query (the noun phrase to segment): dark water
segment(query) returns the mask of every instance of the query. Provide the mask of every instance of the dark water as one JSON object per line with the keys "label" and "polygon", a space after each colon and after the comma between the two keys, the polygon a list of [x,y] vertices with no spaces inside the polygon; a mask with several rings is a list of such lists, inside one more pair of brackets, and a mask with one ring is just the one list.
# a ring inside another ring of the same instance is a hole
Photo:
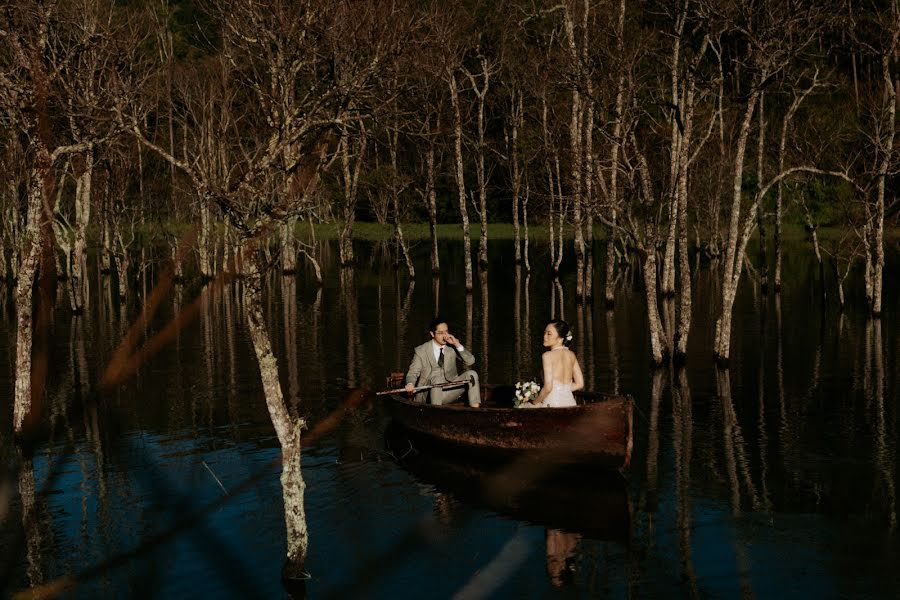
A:
{"label": "dark water", "polygon": [[[575,325],[575,346],[591,389],[632,394],[636,402],[634,459],[622,479],[595,472],[546,481],[513,497],[487,498],[478,491],[490,467],[423,447],[410,453],[374,402],[347,413],[338,426],[304,452],[309,540],[307,595],[326,598],[422,596],[603,597],[897,597],[900,593],[900,537],[897,530],[897,449],[900,358],[898,256],[889,253],[883,320],[866,321],[858,271],[847,282],[850,306],[840,315],[833,287],[824,301],[818,271],[807,246],[792,247],[786,259],[784,293],[764,295],[746,275],[736,302],[731,368],[718,373],[710,361],[716,278],[706,263],[696,273],[693,330],[687,371],[650,371],[643,298],[636,273],[622,273],[615,310],[576,306],[570,265],[562,277],[562,300],[543,269],[517,275],[509,243],[493,242],[490,275],[476,283],[469,314],[464,288],[460,243],[442,246],[444,271],[437,288],[426,274],[413,285],[392,270],[382,247],[359,245],[361,263],[351,277],[340,277],[332,250],[325,250],[326,284],[319,290],[307,272],[293,278],[270,277],[265,303],[286,396],[313,428],[342,403],[351,387],[381,388],[385,373],[406,367],[412,347],[427,338],[427,325],[436,304],[477,359],[483,381],[507,382],[539,376],[541,328],[554,310]],[[0,417],[0,445],[5,473],[0,494],[0,576],[4,595],[71,575],[81,580],[70,597],[287,597],[279,576],[286,544],[276,438],[263,400],[240,306],[240,283],[218,291],[201,302],[201,316],[112,393],[97,396],[96,384],[140,306],[113,300],[109,281],[93,275],[89,314],[73,320],[61,293],[51,330],[49,370],[39,444],[29,457],[12,444],[11,399]],[[0,395],[12,399],[15,323],[8,305],[0,322]],[[144,335],[150,337],[198,297],[198,288],[170,294]],[[427,274],[427,245],[416,247],[418,272]],[[533,265],[547,260],[536,247]]]}

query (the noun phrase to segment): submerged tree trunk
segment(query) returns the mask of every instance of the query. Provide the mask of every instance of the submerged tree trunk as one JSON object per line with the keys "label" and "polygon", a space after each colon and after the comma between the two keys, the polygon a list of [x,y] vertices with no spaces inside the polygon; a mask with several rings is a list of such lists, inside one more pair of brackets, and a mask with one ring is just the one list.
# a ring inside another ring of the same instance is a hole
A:
{"label": "submerged tree trunk", "polygon": [[584,280],[584,298],[586,302],[591,302],[593,297],[593,282],[594,266],[593,245],[594,241],[593,222],[593,136],[594,106],[591,98],[593,91],[592,85],[588,77],[586,108],[583,126],[584,130],[584,150],[582,164],[584,172],[584,193],[583,197],[585,228],[585,255],[586,253]]}
{"label": "submerged tree trunk", "polygon": [[90,220],[94,155],[93,147],[89,146],[84,156],[85,163],[83,172],[78,178],[76,185],[75,208],[75,222],[73,228],[74,240],[69,271],[69,284],[72,314],[82,314],[87,305],[86,253],[86,231]]}
{"label": "submerged tree trunk", "polygon": [[[429,229],[431,240],[431,267],[432,275],[438,275],[440,271],[440,266],[437,229],[437,212],[436,189],[435,166],[435,144],[433,139],[430,139],[428,149],[426,155],[426,184],[425,197],[428,209],[429,219]],[[430,129],[430,119],[426,119],[426,129]],[[440,124],[439,119],[437,124],[439,129]]]}
{"label": "submerged tree trunk", "polygon": [[885,190],[889,167],[892,163],[896,122],[897,90],[890,69],[890,64],[898,44],[898,35],[900,35],[900,24],[896,24],[900,17],[894,9],[892,16],[895,20],[892,43],[889,51],[882,56],[882,77],[885,88],[884,92],[885,130],[881,161],[878,172],[878,180],[873,219],[873,228],[872,287],[871,314],[876,318],[881,316],[882,308],[883,273],[885,260],[884,247]]}
{"label": "submerged tree trunk", "polygon": [[564,16],[564,25],[569,53],[570,64],[569,68],[574,84],[571,101],[571,117],[569,130],[571,163],[569,176],[573,213],[574,241],[574,251],[576,262],[576,299],[579,303],[583,300],[584,292],[584,242],[582,224],[582,133],[581,121],[582,117],[582,105],[580,89],[582,82],[582,73],[581,62],[575,36],[574,14],[566,9]]}
{"label": "submerged tree trunk", "polygon": [[33,327],[33,289],[42,249],[42,232],[41,225],[42,211],[45,189],[45,177],[49,168],[50,159],[45,148],[37,148],[35,160],[40,164],[31,169],[25,227],[21,236],[20,255],[20,262],[15,292],[15,305],[17,318],[14,407],[13,426],[17,434],[22,432],[25,419],[32,407],[32,365]]}
{"label": "submerged tree trunk", "polygon": [[267,408],[282,450],[282,470],[281,479],[287,540],[286,562],[283,571],[283,576],[288,579],[301,579],[308,548],[308,533],[305,515],[304,496],[305,485],[301,468],[301,431],[305,422],[299,418],[292,418],[284,400],[282,389],[279,381],[277,361],[272,350],[271,340],[262,311],[262,262],[258,248],[251,248],[247,257],[247,275],[243,300],[248,322],[248,331],[260,371],[262,386]]}
{"label": "submerged tree trunk", "polygon": [[212,279],[213,273],[211,250],[214,246],[213,237],[213,225],[210,212],[210,203],[206,197],[202,197],[199,204],[200,220],[200,226],[198,238],[198,265],[201,279],[207,280]]}
{"label": "submerged tree trunk", "polygon": [[523,111],[523,95],[515,89],[512,96],[511,143],[509,148],[512,176],[512,206],[514,237],[515,243],[514,258],[516,265],[520,264],[522,260],[521,247],[520,220],[519,216],[520,208],[521,173],[518,152],[518,134],[522,119]]}
{"label": "submerged tree trunk", "polygon": [[[775,257],[775,265],[773,286],[776,293],[780,292],[782,285],[782,230],[783,208],[783,185],[781,181],[777,182],[775,221],[773,238]],[[794,99],[784,116],[780,135],[778,155],[778,172],[783,173],[784,169],[788,132],[793,116],[803,101],[815,88],[818,84],[818,70],[816,70],[810,86],[799,95],[795,95]]]}
{"label": "submerged tree trunk", "polygon": [[656,254],[654,245],[650,244],[642,253],[642,259],[641,266],[644,283],[648,315],[648,329],[650,337],[651,354],[654,365],[661,365],[664,360],[663,329],[660,319],[657,303],[657,273]]}
{"label": "submerged tree trunk", "polygon": [[693,89],[691,83],[685,103],[685,127],[679,161],[678,186],[679,217],[678,222],[679,312],[678,322],[674,338],[675,345],[673,354],[675,358],[684,359],[687,354],[687,344],[690,333],[692,312],[692,291],[691,274],[688,249],[688,227],[687,218],[688,173],[690,158],[690,147],[692,135]]}
{"label": "submerged tree trunk", "polygon": [[341,174],[343,179],[344,195],[344,201],[341,209],[343,223],[338,227],[339,241],[339,255],[341,267],[351,266],[354,260],[353,241],[353,232],[358,194],[358,183],[367,143],[367,137],[365,128],[361,126],[359,143],[356,147],[355,163],[351,169],[353,147],[349,133],[345,130],[340,144],[341,166]]}
{"label": "submerged tree trunk", "polygon": [[[760,271],[760,282],[763,293],[766,293],[768,289],[768,276],[767,241],[766,236],[764,202],[761,197],[757,207],[757,225],[759,233]],[[757,186],[759,190],[763,186],[764,164],[765,127],[764,104],[764,94],[761,94],[759,99],[758,126],[757,169]]]}
{"label": "submerged tree trunk", "polygon": [[478,114],[477,118],[478,140],[476,167],[476,173],[478,185],[478,215],[480,219],[480,232],[478,254],[479,269],[484,270],[488,268],[487,250],[488,238],[487,187],[485,164],[485,99],[489,90],[490,72],[487,58],[481,55],[480,62],[482,69],[483,87],[479,88],[473,75],[467,72],[472,88],[478,99]]}
{"label": "submerged tree trunk", "polygon": [[[614,230],[617,220],[619,151],[622,145],[623,116],[625,96],[626,74],[624,67],[620,65],[617,85],[612,142],[610,153],[610,166],[611,170],[608,190],[609,210],[607,217],[611,226],[607,227],[606,252],[606,262],[604,292],[605,305],[610,309],[615,303],[614,276],[615,258]],[[624,54],[624,24],[626,5],[625,0],[620,0],[616,30],[617,40],[617,46],[620,56]]]}
{"label": "submerged tree trunk", "polygon": [[468,214],[464,174],[462,148],[462,123],[456,79],[454,73],[449,73],[449,84],[451,96],[451,101],[454,113],[454,147],[456,163],[455,175],[459,194],[458,198],[463,228],[465,279],[465,290],[470,293],[473,289],[473,274],[471,252],[471,243],[470,226]]}
{"label": "submerged tree trunk", "polygon": [[742,176],[747,142],[752,118],[759,95],[758,87],[754,85],[754,90],[749,96],[737,140],[733,164],[734,174],[732,196],[731,216],[723,268],[720,314],[716,322],[714,338],[714,354],[718,361],[727,362],[730,356],[730,342],[732,309],[740,277],[742,265],[743,247],[738,248],[741,231]]}

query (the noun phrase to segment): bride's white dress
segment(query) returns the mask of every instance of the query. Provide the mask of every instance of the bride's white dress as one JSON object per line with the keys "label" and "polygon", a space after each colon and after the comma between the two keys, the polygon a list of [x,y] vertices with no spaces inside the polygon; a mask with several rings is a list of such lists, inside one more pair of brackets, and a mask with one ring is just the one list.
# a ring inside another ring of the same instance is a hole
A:
{"label": "bride's white dress", "polygon": [[572,384],[563,384],[559,383],[554,380],[551,391],[541,404],[533,405],[536,407],[567,407],[576,406],[576,402],[572,390]]}

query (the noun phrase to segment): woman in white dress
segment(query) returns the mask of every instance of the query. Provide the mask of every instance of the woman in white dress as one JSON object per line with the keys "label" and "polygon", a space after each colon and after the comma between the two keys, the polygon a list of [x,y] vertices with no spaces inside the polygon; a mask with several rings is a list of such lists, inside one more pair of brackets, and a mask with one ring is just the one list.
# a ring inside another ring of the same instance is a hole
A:
{"label": "woman in white dress", "polygon": [[[543,379],[544,383],[535,402],[530,403],[530,407],[564,407],[577,405],[572,392],[582,389],[584,385],[583,375],[576,356],[567,346],[572,338],[569,326],[565,321],[555,320],[546,325],[543,336],[543,346],[548,349],[542,356]],[[522,406],[529,406],[528,402]]]}

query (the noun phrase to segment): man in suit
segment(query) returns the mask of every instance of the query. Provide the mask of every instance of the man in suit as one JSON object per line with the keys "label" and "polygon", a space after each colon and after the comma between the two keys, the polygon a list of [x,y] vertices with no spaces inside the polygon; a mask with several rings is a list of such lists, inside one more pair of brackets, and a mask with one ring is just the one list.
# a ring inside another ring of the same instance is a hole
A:
{"label": "man in suit", "polygon": [[[468,369],[459,374],[456,359],[460,359],[465,367],[471,367],[476,359],[449,330],[446,320],[437,316],[429,326],[430,340],[416,347],[405,380],[407,393],[413,394],[415,387],[463,380],[466,382],[454,387],[431,388],[428,393],[430,403],[434,405],[446,404],[456,400],[466,391],[469,405],[475,407],[480,406],[480,392],[478,375],[474,370]],[[425,391],[416,395],[416,402],[425,402]]]}

